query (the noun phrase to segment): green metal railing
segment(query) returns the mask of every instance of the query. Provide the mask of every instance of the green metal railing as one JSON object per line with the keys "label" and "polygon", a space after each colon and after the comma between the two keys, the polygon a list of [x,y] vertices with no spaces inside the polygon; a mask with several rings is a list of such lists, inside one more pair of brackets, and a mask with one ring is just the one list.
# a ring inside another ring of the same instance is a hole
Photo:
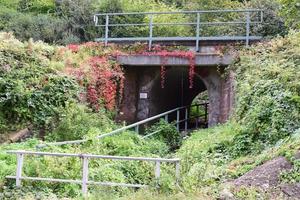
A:
{"label": "green metal railing", "polygon": [[[150,49],[154,41],[194,41],[196,50],[199,51],[199,45],[200,41],[245,41],[246,45],[248,46],[251,40],[258,40],[262,37],[254,35],[251,35],[251,27],[263,23],[263,10],[259,9],[246,9],[244,10],[217,10],[195,11],[162,12],[143,12],[121,13],[111,13],[95,14],[94,17],[95,26],[97,27],[104,28],[103,32],[105,36],[94,39],[97,41],[105,42],[106,46],[110,42],[140,41],[147,41]],[[210,35],[206,36],[202,36],[201,33],[205,27],[220,26],[240,26],[244,26],[245,34],[241,35],[232,35],[214,36]],[[170,28],[175,28],[179,26],[192,27],[193,31],[192,36],[186,36],[178,35],[173,37],[167,36],[153,36],[154,29],[162,26],[166,26]],[[111,36],[111,29],[116,29],[126,28],[130,27],[143,27],[149,31],[143,38],[136,35],[132,37],[116,36]],[[155,20],[164,15],[180,15],[185,17],[189,20],[182,22],[155,22]],[[131,22],[130,18],[137,18],[148,19],[141,22]],[[214,16],[221,15],[233,15],[235,19],[230,19],[233,17],[224,17],[221,19]],[[212,20],[205,21],[201,18],[211,18]],[[123,21],[121,23],[117,21]]]}
{"label": "green metal railing", "polygon": [[[180,127],[183,122],[184,124],[184,131],[187,131],[189,127],[188,126],[188,121],[193,118],[198,118],[203,117],[206,121],[207,124],[208,116],[208,103],[202,103],[204,104],[199,104],[179,107],[165,112],[151,117],[132,124],[128,125],[107,133],[96,136],[95,139],[100,139],[122,133],[123,132],[127,130],[129,130],[133,128],[138,134],[140,126],[144,125],[150,122],[152,122],[161,118],[165,119],[165,121],[170,122],[169,116],[172,114],[176,114],[175,124],[177,128],[178,131],[180,131]],[[88,139],[84,139],[80,140],[66,141],[50,143],[42,144],[38,145],[37,148],[42,148],[50,145],[54,145],[56,146],[61,145],[74,144],[78,144],[83,143],[88,141]],[[198,116],[193,116],[191,119],[188,115],[192,107],[201,107],[201,106],[205,108],[205,112],[204,115]],[[154,132],[156,133],[150,133],[149,135],[145,136],[143,137],[146,138],[150,135],[153,135],[160,132],[158,131]],[[181,118],[181,114],[184,114],[184,118],[182,120]]]}

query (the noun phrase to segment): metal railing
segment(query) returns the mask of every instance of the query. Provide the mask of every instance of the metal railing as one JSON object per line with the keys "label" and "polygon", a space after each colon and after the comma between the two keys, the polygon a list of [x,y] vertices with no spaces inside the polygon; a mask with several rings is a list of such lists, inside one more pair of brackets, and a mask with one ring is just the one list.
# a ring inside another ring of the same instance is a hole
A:
{"label": "metal railing", "polygon": [[[96,136],[94,139],[101,139],[105,137],[112,136],[123,132],[130,129],[134,128],[134,129],[138,134],[139,132],[139,128],[140,126],[150,122],[164,117],[165,121],[169,122],[169,116],[174,113],[176,113],[176,119],[175,124],[178,131],[180,130],[180,124],[184,122],[184,130],[187,131],[188,127],[188,119],[192,119],[188,117],[189,110],[193,107],[197,107],[197,109],[201,106],[205,107],[205,112],[204,117],[207,122],[208,114],[208,103],[202,103],[204,104],[199,104],[179,107],[165,112],[151,117],[121,128],[115,130],[101,135]],[[80,140],[66,141],[50,143],[42,144],[37,145],[37,148],[42,148],[47,146],[56,145],[56,146],[61,145],[74,144],[78,144],[83,143],[89,141],[89,139],[84,139]],[[184,112],[184,119],[180,120],[180,116],[182,109]],[[155,133],[151,133],[148,135],[143,138],[147,138],[150,134],[153,135],[160,132],[161,131],[156,131]],[[203,117],[203,116],[196,116],[192,118],[196,118]]]}
{"label": "metal railing", "polygon": [[[112,156],[104,155],[79,154],[59,153],[37,152],[27,151],[8,151],[7,153],[13,154],[17,154],[17,163],[16,176],[6,176],[6,178],[11,179],[16,179],[16,187],[21,187],[21,180],[41,181],[52,182],[68,183],[81,184],[82,186],[82,194],[87,197],[88,191],[88,185],[114,186],[127,187],[138,188],[147,187],[147,185],[137,184],[120,183],[108,182],[102,182],[90,181],[88,173],[89,169],[89,159],[104,159],[117,160],[134,161],[138,161],[155,162],[155,167],[154,172],[156,181],[159,181],[160,176],[161,172],[161,168],[160,166],[162,162],[171,163],[175,163],[175,173],[176,181],[178,181],[180,177],[180,159],[176,158],[172,159],[157,158],[135,157]],[[24,157],[24,155],[50,156],[61,157],[77,157],[82,159],[82,179],[80,180],[60,179],[52,178],[32,177],[22,176]]]}
{"label": "metal railing", "polygon": [[[162,12],[143,12],[121,13],[112,13],[94,14],[94,20],[95,26],[104,28],[104,37],[94,39],[97,41],[105,42],[106,46],[110,42],[135,41],[148,41],[150,51],[153,41],[195,41],[196,51],[199,51],[199,41],[214,41],[218,40],[227,41],[245,41],[246,45],[249,45],[250,40],[258,40],[262,37],[251,35],[251,26],[259,24],[263,22],[263,10],[259,9],[247,9],[243,10],[217,10],[195,11]],[[240,26],[244,25],[245,34],[232,36],[228,35],[222,36],[201,36],[201,30],[208,26]],[[154,36],[154,29],[160,26],[166,26],[171,27],[186,26],[193,27],[194,31],[193,36],[190,37],[186,36],[178,35],[175,37]],[[122,27],[145,27],[149,30],[146,37],[118,37],[110,36],[111,29],[120,28]],[[165,15],[178,15],[189,16],[188,20],[192,20],[193,21],[179,22],[167,22],[163,23],[155,22],[155,17]],[[229,14],[242,14],[242,19],[235,20],[227,19],[229,21],[214,21],[217,20],[213,15],[222,14]],[[130,22],[133,20],[128,20],[123,23],[116,23],[114,18],[122,18],[123,20],[129,17],[135,17],[141,15],[143,19],[143,23]],[[202,20],[202,15],[212,15],[213,21],[205,21]]]}

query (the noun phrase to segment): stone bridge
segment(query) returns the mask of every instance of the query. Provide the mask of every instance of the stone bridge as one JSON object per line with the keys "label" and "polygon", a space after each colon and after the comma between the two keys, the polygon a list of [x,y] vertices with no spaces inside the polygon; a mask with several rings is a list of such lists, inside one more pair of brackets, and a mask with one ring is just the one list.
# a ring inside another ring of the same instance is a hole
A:
{"label": "stone bridge", "polygon": [[[173,56],[162,57],[155,55],[142,55],[120,56],[116,60],[123,66],[125,73],[125,78],[124,97],[120,105],[117,119],[123,121],[130,123],[136,122],[177,107],[190,105],[195,97],[204,91],[208,90],[209,104],[209,110],[208,125],[211,126],[224,122],[228,119],[234,103],[234,91],[233,84],[234,76],[232,72],[228,72],[224,69],[233,62],[236,56],[229,52],[224,55],[219,52],[220,47],[233,46],[243,44],[247,46],[252,42],[258,41],[262,38],[251,32],[255,26],[263,22],[263,11],[258,9],[249,9],[247,10],[220,10],[198,11],[160,12],[130,13],[112,13],[96,14],[94,17],[95,26],[99,28],[103,28],[103,36],[94,40],[103,42],[106,44],[110,42],[118,43],[143,42],[148,42],[150,51],[153,43],[157,43],[161,45],[183,45],[196,53],[195,62],[195,68],[194,85],[191,89],[189,86],[189,60],[185,58]],[[180,26],[188,27],[191,32],[189,34],[168,36],[161,32],[158,36],[156,28],[167,26],[173,30]],[[187,21],[177,21],[159,22],[160,16],[165,16],[174,15]],[[146,34],[135,30],[136,35],[124,36],[127,29],[134,27],[144,27]],[[165,84],[164,88],[161,87],[161,71],[160,69],[162,65],[166,67]],[[218,27],[221,26],[226,26],[226,28],[216,28],[212,30],[206,27]],[[224,29],[226,33],[216,34]],[[123,33],[117,37],[114,32]]]}
{"label": "stone bridge", "polygon": [[[225,68],[233,62],[234,56],[229,54],[225,55],[220,55],[215,47],[202,47],[202,51],[196,54],[195,63],[195,74],[193,82],[193,88],[189,88],[189,60],[185,58],[169,56],[165,58],[154,55],[142,55],[118,56],[118,62],[124,67],[125,75],[124,96],[120,108],[118,120],[123,120],[130,123],[144,119],[174,108],[191,104],[194,98],[200,93],[207,90],[209,98],[209,115],[208,122],[209,126],[224,122],[228,119],[234,101],[233,84],[233,73],[225,73]],[[161,86],[161,65],[166,66],[165,85],[163,89]]]}

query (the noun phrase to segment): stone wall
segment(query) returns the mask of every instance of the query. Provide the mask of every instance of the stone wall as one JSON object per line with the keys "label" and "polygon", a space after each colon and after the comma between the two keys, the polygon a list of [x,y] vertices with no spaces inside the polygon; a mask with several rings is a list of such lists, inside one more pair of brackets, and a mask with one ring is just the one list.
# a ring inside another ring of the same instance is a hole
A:
{"label": "stone wall", "polygon": [[[125,67],[125,83],[123,100],[120,106],[120,111],[117,119],[120,121],[125,121],[128,123],[132,123],[155,115],[174,108],[185,105],[189,105],[197,95],[207,89],[209,96],[209,126],[213,126],[219,123],[224,123],[228,118],[232,110],[234,97],[233,82],[234,77],[231,71],[227,77],[228,78],[223,78],[222,73],[218,67],[196,67],[196,75],[194,79],[194,87],[190,90],[188,80],[188,66],[168,66],[167,69],[165,88],[163,90],[161,87],[160,67],[156,66],[139,67],[135,66]],[[140,98],[141,93],[144,97]]]}

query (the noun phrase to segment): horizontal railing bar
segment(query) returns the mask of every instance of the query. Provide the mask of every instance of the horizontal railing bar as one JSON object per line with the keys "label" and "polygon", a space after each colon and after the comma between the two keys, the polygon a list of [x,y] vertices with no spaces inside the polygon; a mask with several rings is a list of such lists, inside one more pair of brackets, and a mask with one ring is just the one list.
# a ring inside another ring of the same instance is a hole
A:
{"label": "horizontal railing bar", "polygon": [[52,145],[58,145],[73,144],[77,144],[85,142],[89,141],[87,140],[89,139],[84,139],[82,140],[76,140],[68,141],[56,142],[50,143],[40,144],[35,147],[40,148],[41,148]]}
{"label": "horizontal railing bar", "polygon": [[178,110],[185,108],[185,106],[183,107],[175,108],[175,109],[168,111],[152,117],[146,119],[132,124],[121,128],[106,134],[100,135],[95,138],[99,138],[98,139],[105,137],[110,136],[123,131],[128,129],[133,128],[136,126],[152,121],[159,118],[163,117],[168,114],[172,113]]}
{"label": "horizontal railing bar", "polygon": [[[130,129],[140,125],[164,116],[181,109],[188,107],[188,106],[184,106],[182,107],[176,108],[174,109],[163,113],[152,117],[138,122],[121,128],[113,131],[112,132],[97,136],[96,139],[104,138],[105,137],[110,136],[128,129]],[[83,139],[83,140],[65,141],[61,142],[57,142],[42,144],[40,144],[35,147],[40,148],[41,148],[52,145],[59,145],[74,144],[78,144],[89,141],[87,140],[89,139]],[[206,104],[204,103],[202,104],[193,105],[189,106],[190,107],[204,105]]]}
{"label": "horizontal railing bar", "polygon": [[[138,122],[121,128],[113,131],[112,132],[97,136],[96,139],[98,139],[113,135],[128,129],[130,129],[147,122],[154,120],[158,118],[160,118],[166,115],[176,111],[179,109],[182,109],[186,107],[180,107],[166,112],[159,115],[158,115],[152,117]],[[74,144],[78,144],[89,141],[86,139],[84,140],[79,140],[69,141],[57,142],[42,144],[37,145],[37,148],[41,148],[52,145],[59,145]]]}
{"label": "horizontal railing bar", "polygon": [[[242,24],[247,24],[247,22],[237,21],[233,21],[231,22],[200,22],[199,25],[212,26],[228,25],[233,24],[231,25]],[[178,23],[174,22],[175,23],[155,23],[151,24],[154,26],[165,25],[169,25],[184,26],[197,25],[197,23],[195,22]],[[115,27],[132,26],[149,26],[149,24],[147,23],[142,23],[140,24],[134,23],[132,24],[110,24],[107,26],[111,27]],[[255,21],[251,21],[250,24],[257,24],[262,22]],[[106,27],[106,25],[95,25],[98,27]]]}
{"label": "horizontal railing bar", "polygon": [[[116,27],[131,26],[147,26],[150,24],[146,23],[133,23],[131,24],[110,24],[107,26],[112,27]],[[98,27],[106,27],[106,25],[95,25]]]}
{"label": "horizontal railing bar", "polygon": [[[41,181],[52,182],[69,183],[82,184],[82,181],[80,180],[59,179],[51,178],[30,177],[20,177],[20,179],[24,180]],[[147,187],[147,185],[135,184],[118,183],[110,182],[104,182],[88,181],[87,184],[94,185],[111,186],[129,187],[138,188],[142,188]],[[6,178],[11,179],[16,179],[16,176],[6,176]]]}
{"label": "horizontal railing bar", "polygon": [[171,14],[190,14],[201,13],[220,13],[237,12],[242,12],[240,13],[247,12],[260,12],[264,10],[260,9],[247,9],[241,10],[243,9],[237,10],[232,9],[228,9],[226,10],[208,10],[190,11],[181,11],[163,12],[136,12],[118,13],[106,13],[96,14],[93,16],[103,16],[110,15],[108,16],[121,15],[154,15]]}
{"label": "horizontal railing bar", "polygon": [[153,135],[162,131],[163,130],[159,130],[154,132],[153,132],[149,134],[142,137],[144,139],[149,137]]}
{"label": "horizontal railing bar", "polygon": [[[80,180],[73,180],[63,179],[47,178],[31,177],[20,177],[20,179],[25,180],[41,181],[54,182],[70,183],[80,184],[83,182]],[[12,179],[16,179],[16,176],[6,176],[6,178]]]}
{"label": "horizontal railing bar", "polygon": [[[220,36],[216,37],[212,36],[210,37],[199,37],[199,40],[202,41],[214,41],[218,40],[223,41],[233,41],[246,40],[247,37],[245,36]],[[197,37],[152,37],[152,40],[155,41],[178,41],[190,41],[197,40]],[[109,38],[106,40],[111,41],[147,41],[150,39],[147,37],[140,37],[136,38],[132,37],[133,38]],[[259,36],[249,36],[249,40],[259,40],[263,38]],[[102,42],[100,41],[105,41],[105,38],[96,38],[95,41]]]}
{"label": "horizontal railing bar", "polygon": [[117,156],[100,155],[84,154],[79,154],[61,153],[42,152],[24,151],[19,151],[12,150],[6,152],[12,154],[32,155],[54,156],[59,157],[78,157],[95,158],[104,159],[119,160],[123,160],[142,161],[150,161],[169,162],[178,162],[181,160],[177,158],[172,159],[156,158],[139,157],[135,157]]}
{"label": "horizontal railing bar", "polygon": [[148,187],[147,185],[137,184],[130,184],[122,183],[106,182],[102,182],[88,181],[88,184],[98,185],[109,186],[114,186],[127,187],[140,188],[144,188]]}

